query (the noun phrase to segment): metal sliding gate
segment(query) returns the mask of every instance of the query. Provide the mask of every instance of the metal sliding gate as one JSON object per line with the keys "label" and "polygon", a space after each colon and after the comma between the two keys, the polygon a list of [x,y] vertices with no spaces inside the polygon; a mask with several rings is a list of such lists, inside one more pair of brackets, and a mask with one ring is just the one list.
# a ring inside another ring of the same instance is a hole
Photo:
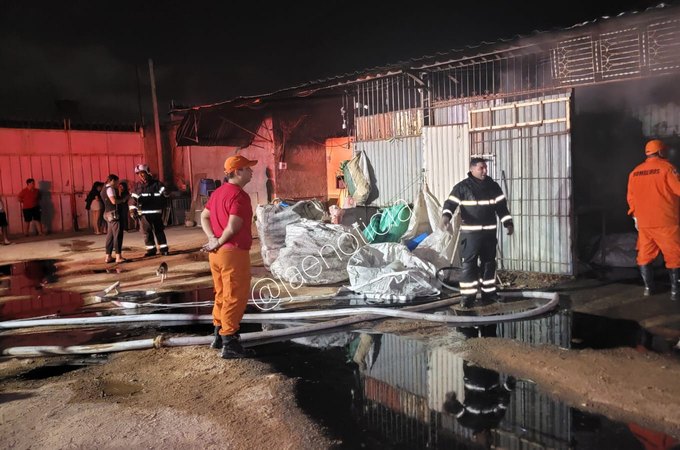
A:
{"label": "metal sliding gate", "polygon": [[511,270],[561,274],[573,274],[575,270],[573,250],[572,189],[570,122],[570,94],[562,92],[525,101],[469,110],[470,155],[488,158],[489,173],[501,186],[508,198],[509,208],[514,220],[515,235],[508,237],[503,230],[499,230],[500,258],[499,268]]}

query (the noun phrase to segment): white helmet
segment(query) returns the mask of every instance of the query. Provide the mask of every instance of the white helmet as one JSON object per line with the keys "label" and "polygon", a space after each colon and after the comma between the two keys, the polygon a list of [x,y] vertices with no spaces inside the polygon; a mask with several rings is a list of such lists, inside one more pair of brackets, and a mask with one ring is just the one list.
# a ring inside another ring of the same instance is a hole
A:
{"label": "white helmet", "polygon": [[140,164],[136,165],[134,170],[135,172],[135,174],[137,174],[141,172],[145,172],[149,173],[149,169],[148,165],[144,164]]}

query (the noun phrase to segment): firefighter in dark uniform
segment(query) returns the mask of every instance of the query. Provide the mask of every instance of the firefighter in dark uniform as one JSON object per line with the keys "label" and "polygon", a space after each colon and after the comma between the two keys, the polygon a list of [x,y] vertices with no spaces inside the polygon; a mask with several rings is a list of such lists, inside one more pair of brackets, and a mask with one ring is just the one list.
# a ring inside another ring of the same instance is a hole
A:
{"label": "firefighter in dark uniform", "polygon": [[140,181],[136,183],[134,191],[131,195],[129,207],[131,216],[135,219],[140,219],[144,235],[146,252],[144,256],[153,256],[157,254],[156,242],[158,245],[158,250],[161,255],[168,255],[169,251],[168,247],[162,218],[164,209],[166,205],[166,200],[169,194],[164,185],[152,176],[147,165],[143,164],[138,164],[135,168],[135,173],[139,176]]}
{"label": "firefighter in dark uniform", "polygon": [[454,186],[443,207],[442,224],[447,228],[456,209],[460,206],[462,223],[460,229],[460,243],[462,263],[462,274],[460,284],[460,291],[463,296],[462,306],[469,307],[474,303],[478,290],[482,290],[482,299],[500,301],[500,297],[497,295],[495,283],[497,232],[497,216],[509,235],[513,235],[514,227],[505,196],[497,183],[487,175],[486,159],[476,157],[471,159],[468,177]]}
{"label": "firefighter in dark uniform", "polygon": [[511,398],[511,394],[516,385],[515,377],[509,376],[503,383],[499,373],[464,361],[463,365],[464,385],[464,400],[462,401],[457,397],[456,392],[448,392],[443,407],[444,412],[455,415],[461,425],[472,430],[474,434],[473,440],[480,443],[489,440],[488,434],[490,430],[497,428],[504,417]]}

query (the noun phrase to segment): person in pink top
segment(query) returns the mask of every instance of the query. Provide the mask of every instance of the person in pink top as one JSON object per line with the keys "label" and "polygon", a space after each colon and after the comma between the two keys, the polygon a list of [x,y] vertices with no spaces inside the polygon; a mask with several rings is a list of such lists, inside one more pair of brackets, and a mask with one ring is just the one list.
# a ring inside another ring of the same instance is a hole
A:
{"label": "person in pink top", "polygon": [[29,236],[31,228],[31,224],[35,222],[36,231],[41,235],[45,235],[41,221],[41,215],[40,200],[41,196],[40,192],[36,187],[34,178],[30,178],[26,180],[26,186],[18,195],[19,202],[21,203],[24,221],[26,228],[24,232],[25,236]]}
{"label": "person in pink top", "polygon": [[214,339],[211,348],[222,349],[221,356],[226,359],[254,356],[254,351],[242,347],[238,332],[250,293],[251,271],[249,251],[252,243],[251,226],[253,213],[249,195],[242,188],[251,180],[253,172],[251,167],[258,163],[239,155],[227,159],[223,167],[228,181],[212,193],[201,215],[201,226],[208,239],[208,243],[201,249],[209,253],[209,261],[215,289],[215,297],[213,311]]}

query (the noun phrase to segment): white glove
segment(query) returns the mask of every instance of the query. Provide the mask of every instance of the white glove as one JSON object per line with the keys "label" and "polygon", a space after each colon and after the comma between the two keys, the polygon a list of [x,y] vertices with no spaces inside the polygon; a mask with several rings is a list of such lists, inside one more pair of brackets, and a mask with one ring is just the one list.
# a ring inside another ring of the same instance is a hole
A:
{"label": "white glove", "polygon": [[445,214],[441,217],[439,225],[441,230],[451,232],[453,231],[452,229],[451,218],[449,215]]}
{"label": "white glove", "polygon": [[206,252],[213,252],[217,250],[220,246],[219,240],[218,238],[213,236],[214,237],[209,238],[208,243],[205,244],[201,249],[201,251]]}

